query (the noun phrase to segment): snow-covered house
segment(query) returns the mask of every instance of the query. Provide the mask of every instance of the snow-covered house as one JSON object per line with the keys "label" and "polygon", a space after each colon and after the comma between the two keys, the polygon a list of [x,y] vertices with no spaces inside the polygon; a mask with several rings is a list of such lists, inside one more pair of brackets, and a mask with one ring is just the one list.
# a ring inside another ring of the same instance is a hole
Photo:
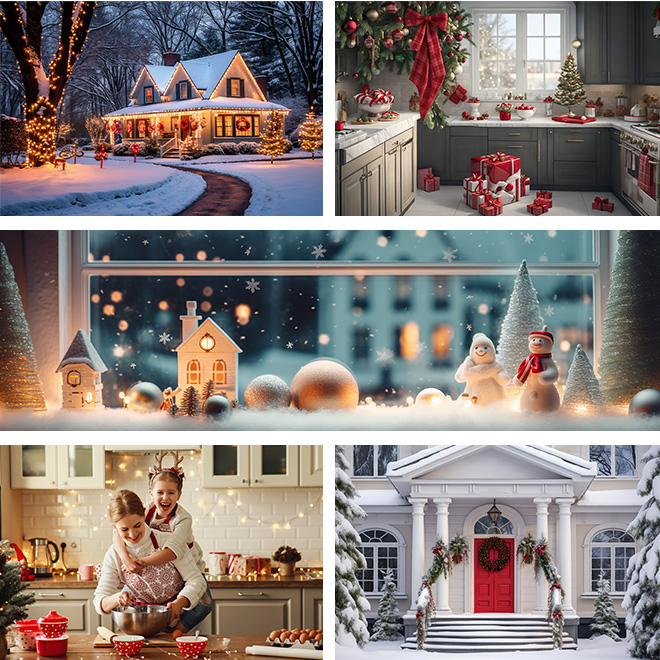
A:
{"label": "snow-covered house", "polygon": [[150,135],[160,136],[162,154],[178,148],[178,143],[191,136],[199,146],[210,143],[250,141],[258,141],[265,128],[268,117],[275,111],[288,114],[290,109],[268,101],[265,80],[261,79],[261,85],[252,73],[240,53],[235,50],[224,53],[182,61],[178,54],[167,53],[163,56],[164,66],[145,65],[139,74],[130,95],[130,105],[109,113],[104,117],[110,121],[120,121],[122,125],[122,139],[129,141],[141,140]]}
{"label": "snow-covered house", "polygon": [[176,349],[178,366],[178,385],[171,395],[175,397],[180,396],[186,388],[192,385],[201,393],[204,386],[208,381],[214,381],[214,393],[224,392],[230,401],[237,398],[238,384],[238,356],[243,350],[209,317],[198,326],[201,316],[196,315],[196,301],[187,301],[187,314],[180,316],[182,323],[182,341]]}
{"label": "snow-covered house", "polygon": [[[367,519],[354,521],[368,569],[358,572],[358,579],[372,607],[373,619],[383,588],[385,570],[392,569],[395,577],[397,597],[408,637],[415,634],[415,601],[424,574],[433,562],[432,549],[438,535],[446,542],[460,533],[469,541],[469,561],[455,565],[448,579],[440,578],[434,587],[437,621],[448,627],[470,624],[472,644],[479,635],[478,625],[494,617],[505,629],[498,634],[506,637],[506,625],[532,624],[547,628],[544,617],[547,611],[548,586],[544,579],[535,583],[533,567],[522,563],[516,553],[521,539],[530,532],[535,538],[545,536],[565,590],[564,610],[567,632],[572,638],[588,636],[601,572],[611,583],[611,593],[621,623],[625,613],[620,606],[627,587],[627,566],[635,550],[635,539],[625,531],[640,509],[641,501],[635,491],[641,470],[640,459],[648,447],[637,445],[531,446],[490,445],[357,445],[344,447],[358,496],[355,501],[368,515]],[[504,570],[485,570],[477,554],[482,542],[494,534],[502,539],[510,551]],[[490,515],[494,505],[500,516],[494,522]],[[434,645],[433,637],[427,638],[426,648]]]}
{"label": "snow-covered house", "polygon": [[92,410],[103,407],[101,374],[107,371],[107,367],[84,330],[79,329],[55,372],[62,374],[62,408],[73,410]]}

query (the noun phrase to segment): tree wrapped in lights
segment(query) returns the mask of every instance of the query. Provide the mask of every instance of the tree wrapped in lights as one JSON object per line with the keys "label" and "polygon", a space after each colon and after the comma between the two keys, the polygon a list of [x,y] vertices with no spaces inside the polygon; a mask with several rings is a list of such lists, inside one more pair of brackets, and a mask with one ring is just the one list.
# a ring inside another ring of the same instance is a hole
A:
{"label": "tree wrapped in lights", "polygon": [[273,157],[281,155],[285,153],[289,144],[283,134],[284,122],[284,113],[273,111],[268,121],[266,130],[263,134],[260,146],[257,149],[257,153],[262,154],[269,155],[271,160],[271,164],[273,164]]}
{"label": "tree wrapped in lights", "polygon": [[568,117],[575,116],[571,109],[574,106],[583,103],[587,93],[583,90],[583,83],[573,56],[569,52],[563,65],[554,97],[556,103],[569,108]]}
{"label": "tree wrapped in lights", "polygon": [[310,151],[312,155],[312,160],[314,160],[314,154],[315,150],[320,149],[323,143],[323,135],[322,118],[317,118],[312,108],[306,115],[304,122],[300,126],[299,139],[300,137],[300,148],[305,151]]}
{"label": "tree wrapped in lights", "polygon": [[0,25],[2,32],[16,57],[25,92],[25,114],[27,134],[28,164],[34,168],[55,160],[56,113],[69,77],[85,42],[96,3],[92,1],[61,2],[60,34],[58,47],[49,66],[44,65],[42,49],[42,18],[48,4],[44,2],[19,2],[2,1],[1,5]]}

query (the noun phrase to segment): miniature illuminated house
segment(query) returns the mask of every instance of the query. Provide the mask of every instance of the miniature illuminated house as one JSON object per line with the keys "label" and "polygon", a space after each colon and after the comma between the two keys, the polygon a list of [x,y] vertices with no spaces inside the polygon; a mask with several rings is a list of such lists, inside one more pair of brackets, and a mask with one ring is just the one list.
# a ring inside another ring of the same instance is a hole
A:
{"label": "miniature illuminated house", "polygon": [[187,387],[194,386],[200,393],[207,382],[211,380],[215,383],[214,393],[224,392],[230,401],[237,398],[238,380],[238,356],[243,350],[209,317],[198,326],[201,316],[196,315],[196,301],[187,301],[187,314],[180,316],[182,323],[182,343],[176,348],[178,365],[178,386],[173,393],[175,397],[180,396]]}
{"label": "miniature illuminated house", "polygon": [[107,371],[107,367],[91,342],[84,330],[80,329],[77,333],[62,360],[56,372],[62,374],[62,407],[71,410],[92,410],[103,407],[101,374]]}
{"label": "miniature illuminated house", "polygon": [[108,121],[122,121],[122,139],[129,142],[141,140],[149,136],[158,137],[161,144],[161,156],[179,149],[179,142],[191,136],[200,145],[217,142],[257,141],[266,127],[267,118],[274,110],[288,115],[291,110],[267,100],[265,78],[256,79],[237,50],[214,55],[183,61],[178,54],[166,53],[163,57],[164,66],[145,65],[142,69],[130,94],[131,105],[104,115]]}

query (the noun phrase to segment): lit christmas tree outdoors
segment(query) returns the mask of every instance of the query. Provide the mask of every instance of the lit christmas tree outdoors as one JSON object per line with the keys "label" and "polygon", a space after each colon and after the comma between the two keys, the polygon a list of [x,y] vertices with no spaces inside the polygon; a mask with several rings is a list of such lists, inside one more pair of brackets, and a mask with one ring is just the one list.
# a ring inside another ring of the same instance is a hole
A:
{"label": "lit christmas tree outdoors", "polygon": [[568,54],[562,68],[554,98],[556,103],[569,108],[568,116],[571,117],[575,116],[571,109],[572,107],[583,103],[587,93],[583,90],[583,82],[580,75],[575,61],[572,55]]}
{"label": "lit christmas tree outdoors", "polygon": [[283,134],[284,120],[284,115],[278,111],[273,111],[268,121],[266,130],[263,134],[261,143],[257,150],[259,154],[269,155],[271,159],[271,164],[273,164],[273,157],[283,155],[287,149],[288,143]]}
{"label": "lit christmas tree outdoors", "polygon": [[323,137],[322,118],[316,118],[313,108],[306,115],[305,121],[301,125],[299,134],[300,140],[300,149],[312,152],[312,160],[314,160],[314,151],[320,149],[323,143]]}

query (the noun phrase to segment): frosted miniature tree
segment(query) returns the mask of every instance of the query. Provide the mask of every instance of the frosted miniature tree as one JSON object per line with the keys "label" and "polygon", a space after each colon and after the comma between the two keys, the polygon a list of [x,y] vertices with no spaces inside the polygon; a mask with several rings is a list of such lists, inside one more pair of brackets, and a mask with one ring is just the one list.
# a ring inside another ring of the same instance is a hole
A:
{"label": "frosted miniature tree", "polygon": [[603,405],[604,401],[598,380],[595,375],[590,361],[582,346],[578,344],[575,350],[574,357],[568,372],[562,406],[566,409],[574,411],[584,410],[590,411]]}
{"label": "frosted miniature tree", "polygon": [[190,416],[195,416],[201,414],[202,410],[202,402],[201,397],[197,389],[193,386],[189,386],[184,390],[179,407],[178,414]]}
{"label": "frosted miniature tree", "polygon": [[613,267],[603,326],[603,336],[598,364],[601,388],[606,401],[611,404],[628,405],[631,399],[638,391],[649,388],[660,389],[660,370],[652,356],[660,345],[660,325],[648,316],[651,312],[660,309],[660,287],[656,285],[660,280],[660,231],[623,230],[619,232],[618,246]]}
{"label": "frosted miniature tree", "polygon": [[623,608],[628,610],[626,618],[627,640],[627,651],[632,657],[655,659],[660,658],[660,602],[657,597],[660,590],[660,574],[657,569],[660,562],[660,507],[657,497],[660,493],[660,444],[650,448],[642,458],[644,465],[641,477],[637,487],[637,493],[645,499],[638,514],[629,526],[627,531],[636,538],[640,550],[631,558],[628,569],[629,585],[622,603]]}
{"label": "frosted miniature tree", "polygon": [[388,569],[384,576],[383,594],[378,607],[374,631],[370,639],[373,641],[385,641],[396,640],[402,636],[403,625],[400,620],[400,614],[395,596],[396,586],[392,570]]}
{"label": "frosted miniature tree", "polygon": [[335,446],[335,639],[337,643],[346,646],[364,646],[369,638],[366,619],[363,613],[369,610],[370,606],[356,577],[356,571],[366,568],[366,562],[359,548],[361,540],[352,523],[353,520],[367,517],[365,513],[354,501],[356,491],[346,471],[348,465],[341,446]]}
{"label": "frosted miniature tree", "polygon": [[533,285],[528,271],[526,261],[523,260],[515,280],[507,311],[502,323],[499,342],[497,348],[497,360],[506,373],[515,375],[521,362],[529,356],[529,333],[535,330],[540,330],[543,326],[543,320],[540,313],[540,307],[536,290]]}
{"label": "frosted miniature tree", "polygon": [[323,135],[322,118],[317,118],[312,108],[309,113],[306,114],[306,118],[300,126],[299,139],[300,137],[300,149],[311,152],[312,156],[312,160],[314,160],[314,151],[320,149],[323,143]]}
{"label": "frosted miniature tree", "polygon": [[557,88],[554,97],[556,103],[569,108],[569,116],[574,116],[570,108],[584,102],[586,94],[583,88],[583,83],[573,56],[569,52],[562,67],[562,71],[559,77]]}
{"label": "frosted miniature tree", "polygon": [[596,637],[600,635],[605,635],[617,641],[621,641],[619,634],[618,620],[615,608],[610,595],[610,583],[601,573],[597,582],[598,590],[598,595],[595,601],[594,606],[595,610],[592,623],[590,623],[590,629],[593,633],[592,638]]}
{"label": "frosted miniature tree", "polygon": [[283,134],[284,119],[284,115],[274,110],[270,118],[267,122],[267,126],[265,131],[262,135],[260,146],[256,149],[259,154],[269,155],[272,165],[274,156],[279,156],[285,153],[287,148],[288,143]]}
{"label": "frosted miniature tree", "polygon": [[215,381],[210,379],[203,385],[201,397],[203,401],[205,401],[214,394],[215,385]]}
{"label": "frosted miniature tree", "polygon": [[36,357],[23,307],[22,301],[12,266],[9,260],[4,244],[0,243],[0,408],[13,409],[32,409],[36,411],[46,411],[46,404],[41,381],[37,371]]}

